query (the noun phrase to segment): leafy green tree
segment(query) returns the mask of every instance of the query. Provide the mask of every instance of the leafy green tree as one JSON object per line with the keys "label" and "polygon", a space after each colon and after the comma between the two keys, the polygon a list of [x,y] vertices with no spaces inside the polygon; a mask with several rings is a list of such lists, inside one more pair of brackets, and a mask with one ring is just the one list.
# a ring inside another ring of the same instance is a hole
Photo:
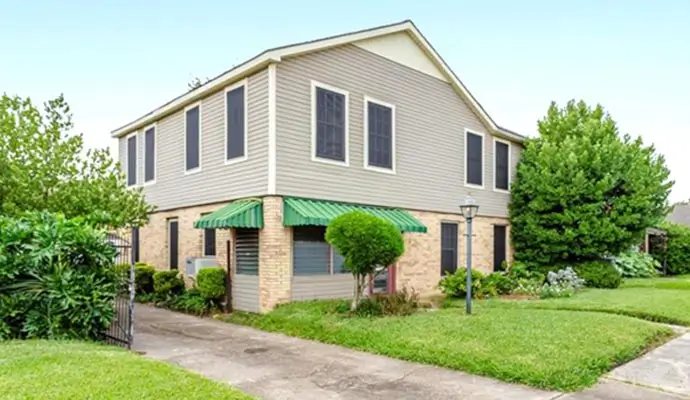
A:
{"label": "leafy green tree", "polygon": [[88,215],[92,222],[116,228],[144,224],[148,219],[148,214],[155,209],[146,203],[141,189],[127,188],[124,175],[110,154],[108,149],[90,149],[85,151],[82,135],[70,135],[69,131],[73,128],[72,117],[69,107],[62,96],[45,103],[43,113],[27,98],[13,97],[3,94],[0,100],[0,215],[16,215],[25,211],[39,211],[43,210],[62,213],[68,218]]}
{"label": "leafy green tree", "polygon": [[617,255],[643,239],[645,230],[662,220],[668,210],[667,200],[672,184],[663,156],[656,153],[653,146],[645,146],[640,138],[633,139],[628,135],[621,136],[614,120],[599,105],[593,108],[582,102],[570,101],[563,109],[552,103],[545,118],[538,122],[540,137],[528,141],[518,164],[516,178],[511,188],[512,198],[509,208],[512,240],[516,259],[544,267],[551,267],[565,262],[569,263],[597,259],[605,255]]}
{"label": "leafy green tree", "polygon": [[326,239],[345,259],[345,268],[351,272],[355,279],[354,295],[351,307],[352,312],[360,305],[368,275],[375,276],[383,272],[389,266],[395,263],[404,252],[404,243],[402,235],[398,229],[390,222],[381,218],[359,211],[354,211],[342,215],[332,220],[328,226],[326,233]]}

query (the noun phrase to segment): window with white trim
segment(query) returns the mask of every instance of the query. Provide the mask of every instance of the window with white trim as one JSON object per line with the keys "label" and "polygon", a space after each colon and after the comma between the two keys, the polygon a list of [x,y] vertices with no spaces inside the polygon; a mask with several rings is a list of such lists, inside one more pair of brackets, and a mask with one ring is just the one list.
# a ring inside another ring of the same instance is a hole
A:
{"label": "window with white trim", "polygon": [[494,140],[494,188],[500,190],[509,190],[510,184],[510,145],[504,141]]}
{"label": "window with white trim", "polygon": [[200,169],[201,148],[200,111],[200,105],[193,106],[185,111],[185,171],[190,172],[195,171]]}
{"label": "window with white trim", "polygon": [[367,166],[370,167],[394,170],[395,117],[395,110],[393,106],[384,104],[366,98],[365,103],[366,110],[365,131]]}
{"label": "window with white trim", "polygon": [[144,131],[144,183],[150,183],[155,181],[155,177],[156,169],[155,171],[156,157],[155,151],[156,149],[156,127],[152,126]]}
{"label": "window with white trim", "polygon": [[246,156],[246,113],[246,87],[244,84],[240,86],[226,91],[225,94],[226,116],[226,161],[230,161],[242,159]]}
{"label": "window with white trim", "polygon": [[347,128],[348,108],[347,104],[348,98],[346,93],[328,89],[315,85],[313,90],[314,114],[314,158],[346,163],[347,161]]}
{"label": "window with white trim", "polygon": [[126,166],[127,184],[129,186],[133,186],[137,184],[137,134],[135,133],[126,138],[126,152],[127,166]]}
{"label": "window with white trim", "polygon": [[470,185],[483,186],[483,135],[478,134],[470,131],[466,131],[465,155],[466,159],[466,184]]}

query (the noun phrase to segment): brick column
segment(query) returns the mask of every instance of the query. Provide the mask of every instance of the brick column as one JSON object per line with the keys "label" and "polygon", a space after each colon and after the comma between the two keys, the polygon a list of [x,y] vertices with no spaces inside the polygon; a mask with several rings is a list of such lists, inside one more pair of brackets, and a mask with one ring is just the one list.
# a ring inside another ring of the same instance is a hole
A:
{"label": "brick column", "polygon": [[271,311],[277,304],[289,302],[291,297],[292,250],[292,241],[291,228],[283,227],[283,202],[281,197],[263,197],[264,228],[259,232],[259,260],[259,274],[260,308],[261,312]]}

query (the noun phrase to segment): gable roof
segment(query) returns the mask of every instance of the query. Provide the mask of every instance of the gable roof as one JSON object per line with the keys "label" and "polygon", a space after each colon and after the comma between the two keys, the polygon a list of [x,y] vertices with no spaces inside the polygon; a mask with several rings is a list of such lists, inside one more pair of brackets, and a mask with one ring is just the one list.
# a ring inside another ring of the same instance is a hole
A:
{"label": "gable roof", "polygon": [[422,49],[426,55],[448,79],[453,88],[467,103],[470,107],[493,134],[521,143],[526,137],[496,124],[486,111],[435,50],[411,20],[406,20],[401,22],[343,34],[299,43],[269,49],[237,66],[218,75],[201,86],[181,95],[139,118],[110,132],[112,137],[120,137],[160,119],[218,90],[231,83],[254,73],[273,63],[279,63],[284,58],[291,57],[318,51],[359,41],[406,31]]}
{"label": "gable roof", "polygon": [[671,222],[684,225],[690,227],[690,204],[676,204],[671,212],[667,217],[667,220]]}

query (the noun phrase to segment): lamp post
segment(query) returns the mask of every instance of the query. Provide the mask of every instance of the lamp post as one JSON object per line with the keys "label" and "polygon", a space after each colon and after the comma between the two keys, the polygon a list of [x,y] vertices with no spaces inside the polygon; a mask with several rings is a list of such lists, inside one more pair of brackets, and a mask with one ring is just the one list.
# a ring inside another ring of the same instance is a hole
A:
{"label": "lamp post", "polygon": [[466,222],[467,250],[466,269],[466,312],[469,316],[471,314],[472,300],[472,276],[471,272],[472,256],[472,220],[477,214],[479,206],[477,205],[475,200],[468,195],[460,207],[462,214],[465,218]]}

